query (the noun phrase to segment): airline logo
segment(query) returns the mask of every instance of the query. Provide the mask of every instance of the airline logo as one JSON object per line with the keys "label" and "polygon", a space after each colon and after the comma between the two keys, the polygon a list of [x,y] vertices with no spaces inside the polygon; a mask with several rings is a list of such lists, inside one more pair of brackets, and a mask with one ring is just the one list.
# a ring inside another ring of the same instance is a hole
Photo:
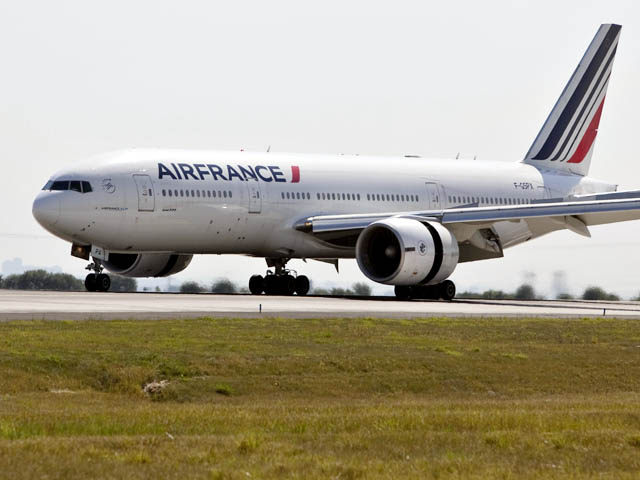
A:
{"label": "airline logo", "polygon": [[533,160],[548,161],[555,161],[579,164],[586,158],[591,149],[596,137],[605,97],[619,38],[621,26],[610,24],[601,27],[549,117],[527,157]]}
{"label": "airline logo", "polygon": [[165,177],[169,177],[174,180],[198,180],[231,181],[235,179],[239,181],[248,181],[279,182],[300,183],[300,170],[299,166],[291,166],[291,171],[290,175],[286,175],[279,166],[249,165],[231,165],[203,164],[171,163],[167,165],[158,162],[158,179],[161,180]]}

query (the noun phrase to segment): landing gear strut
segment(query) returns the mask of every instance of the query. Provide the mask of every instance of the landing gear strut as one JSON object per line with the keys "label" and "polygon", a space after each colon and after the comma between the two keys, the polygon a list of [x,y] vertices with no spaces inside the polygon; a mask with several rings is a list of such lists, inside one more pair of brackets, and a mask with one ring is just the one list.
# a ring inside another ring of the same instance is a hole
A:
{"label": "landing gear strut", "polygon": [[279,259],[267,259],[267,265],[275,270],[268,270],[265,276],[257,275],[253,275],[249,281],[249,289],[252,294],[257,295],[264,293],[267,295],[285,295],[289,296],[295,293],[299,296],[307,295],[311,286],[308,277],[302,275],[298,275],[295,271],[284,268],[289,259]]}
{"label": "landing gear strut", "polygon": [[436,285],[420,286],[422,285],[410,286],[395,286],[395,294],[397,298],[401,300],[418,299],[442,299],[448,301],[452,300],[455,296],[456,292],[455,284],[450,280],[446,280],[441,283]]}
{"label": "landing gear strut", "polygon": [[104,292],[108,291],[111,285],[111,281],[109,275],[102,273],[103,269],[104,268],[99,260],[94,258],[94,261],[86,267],[87,270],[91,270],[95,273],[89,273],[85,278],[85,288],[91,292],[99,291]]}

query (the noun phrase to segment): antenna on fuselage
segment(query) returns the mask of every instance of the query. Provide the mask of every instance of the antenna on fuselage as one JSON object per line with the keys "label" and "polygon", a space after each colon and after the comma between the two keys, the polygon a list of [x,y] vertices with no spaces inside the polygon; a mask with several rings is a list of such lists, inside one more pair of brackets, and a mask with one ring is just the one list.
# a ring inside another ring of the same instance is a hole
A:
{"label": "antenna on fuselage", "polygon": [[458,152],[455,158],[457,160],[458,160],[460,156],[460,152]]}
{"label": "antenna on fuselage", "polygon": [[269,145],[266,151],[268,154],[270,151],[271,145]]}

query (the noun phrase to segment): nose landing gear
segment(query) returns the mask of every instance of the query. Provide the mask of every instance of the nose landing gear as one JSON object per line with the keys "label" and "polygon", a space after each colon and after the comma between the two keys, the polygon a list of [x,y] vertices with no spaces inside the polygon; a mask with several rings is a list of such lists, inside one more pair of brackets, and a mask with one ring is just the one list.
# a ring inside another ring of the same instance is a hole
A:
{"label": "nose landing gear", "polygon": [[93,270],[95,273],[89,273],[85,278],[85,287],[88,291],[93,292],[97,291],[101,292],[105,292],[109,290],[111,285],[111,281],[109,275],[102,273],[103,269],[104,268],[99,260],[94,258],[94,261],[85,268],[88,270]]}
{"label": "nose landing gear", "polygon": [[310,282],[307,276],[301,275],[297,275],[295,271],[283,268],[289,259],[267,259],[268,266],[274,266],[274,271],[268,270],[265,276],[257,275],[253,275],[249,281],[249,289],[252,294],[257,295],[264,293],[267,295],[284,295],[289,296],[295,294],[301,297],[308,294],[310,287]]}
{"label": "nose landing gear", "polygon": [[419,285],[411,286],[395,286],[395,294],[397,298],[401,300],[420,299],[442,299],[446,301],[450,301],[455,297],[456,289],[454,282],[450,280],[446,280],[440,284],[423,286]]}

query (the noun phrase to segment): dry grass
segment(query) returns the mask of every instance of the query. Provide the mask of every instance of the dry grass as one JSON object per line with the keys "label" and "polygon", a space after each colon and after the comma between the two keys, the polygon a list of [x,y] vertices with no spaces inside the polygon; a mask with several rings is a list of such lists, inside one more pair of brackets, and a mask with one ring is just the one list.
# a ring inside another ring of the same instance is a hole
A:
{"label": "dry grass", "polygon": [[[440,319],[404,320],[342,319],[312,320],[270,319],[195,319],[191,320],[84,322],[17,322],[0,324],[0,478],[272,478],[637,478],[640,473],[640,322],[611,319],[586,320]],[[169,384],[152,395],[143,394],[142,386],[153,380],[169,380]]]}

